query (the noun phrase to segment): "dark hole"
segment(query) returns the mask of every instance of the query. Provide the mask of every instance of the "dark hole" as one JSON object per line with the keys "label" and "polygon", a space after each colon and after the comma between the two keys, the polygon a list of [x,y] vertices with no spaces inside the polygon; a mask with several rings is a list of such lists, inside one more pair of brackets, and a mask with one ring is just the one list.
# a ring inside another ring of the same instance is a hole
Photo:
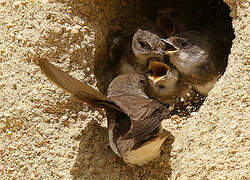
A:
{"label": "dark hole", "polygon": [[174,31],[174,22],[168,17],[160,17],[158,21],[162,22],[162,28],[165,29],[168,34],[172,34]]}
{"label": "dark hole", "polygon": [[[221,73],[225,72],[228,57],[234,36],[232,25],[232,19],[229,14],[231,9],[221,0],[178,0],[174,1],[166,0],[157,0],[153,1],[147,0],[132,0],[130,1],[126,1],[126,6],[118,7],[116,15],[110,23],[113,27],[118,27],[124,31],[128,32],[128,38],[131,38],[134,32],[138,29],[148,30],[152,32],[157,32],[160,37],[164,39],[183,31],[190,31],[188,30],[199,31],[209,30],[215,33],[214,40],[220,39],[220,38],[225,40],[218,42],[215,43],[215,48],[220,47],[225,47],[224,50],[219,52],[221,58],[226,61],[219,64]],[[95,72],[96,76],[99,81],[100,88],[105,94],[109,84],[115,76],[120,75],[116,71],[117,61],[112,62],[108,61],[108,57],[100,59],[96,62],[101,62],[100,64],[96,63],[96,67]],[[192,111],[197,111],[202,104],[204,99],[201,95],[197,95],[195,100],[186,105],[174,106],[178,109],[174,112],[180,116],[188,116]],[[161,68],[159,69],[146,72],[150,74],[155,74],[159,76],[165,75],[167,71]],[[178,50],[170,44],[166,43],[165,51],[173,51]],[[151,49],[150,45],[140,41],[141,48]],[[156,26],[158,21],[162,21],[164,26]],[[164,10],[167,10],[171,8],[171,12],[167,12],[164,16]],[[119,51],[124,52],[125,50],[119,47]],[[187,42],[184,42],[180,45],[186,46]],[[173,34],[168,30],[173,29]],[[158,16],[162,14],[162,19]],[[103,46],[99,47],[103,49]],[[104,51],[99,50],[100,52]],[[110,29],[110,31],[114,29]]]}

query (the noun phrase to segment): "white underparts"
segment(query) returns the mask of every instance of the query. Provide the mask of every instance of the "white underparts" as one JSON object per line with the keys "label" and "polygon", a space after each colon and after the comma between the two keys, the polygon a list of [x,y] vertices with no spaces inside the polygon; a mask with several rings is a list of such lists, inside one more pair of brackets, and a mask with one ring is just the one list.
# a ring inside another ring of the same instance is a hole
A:
{"label": "white underparts", "polygon": [[147,142],[137,149],[132,151],[129,151],[123,158],[126,163],[139,165],[140,166],[148,163],[152,160],[156,158],[160,155],[160,149],[167,136],[166,134],[164,137],[160,136],[156,137],[153,139]]}
{"label": "white underparts", "polygon": [[117,149],[117,147],[114,142],[114,140],[113,131],[114,127],[109,127],[109,141],[111,148],[115,153],[116,154],[121,157]]}

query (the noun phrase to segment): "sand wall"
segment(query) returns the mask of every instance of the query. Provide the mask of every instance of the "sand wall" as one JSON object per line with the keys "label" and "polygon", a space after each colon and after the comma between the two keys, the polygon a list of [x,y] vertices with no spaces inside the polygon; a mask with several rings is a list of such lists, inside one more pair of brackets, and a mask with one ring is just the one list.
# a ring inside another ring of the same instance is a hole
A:
{"label": "sand wall", "polygon": [[[98,125],[105,123],[105,112],[98,111],[76,101],[54,85],[49,82],[36,65],[36,60],[38,56],[48,58],[65,71],[70,71],[73,76],[94,86],[98,85],[94,72],[95,62],[101,63],[106,55],[105,38],[109,30],[124,21],[124,17],[131,15],[127,23],[131,23],[137,19],[133,15],[133,2],[121,0],[99,1],[90,0],[62,1],[51,0],[43,1],[14,1],[0,0],[0,179],[119,179],[164,179],[168,178],[173,179],[249,179],[249,131],[250,108],[249,103],[249,70],[250,20],[249,15],[250,9],[248,1],[225,0],[230,7],[235,35],[226,72],[212,90],[199,111],[189,118],[172,117],[164,122],[165,128],[171,132],[172,136],[168,138],[163,147],[163,151],[159,160],[143,167],[132,168],[123,163],[112,151],[108,145],[107,129]],[[92,122],[85,128],[88,121]]]}

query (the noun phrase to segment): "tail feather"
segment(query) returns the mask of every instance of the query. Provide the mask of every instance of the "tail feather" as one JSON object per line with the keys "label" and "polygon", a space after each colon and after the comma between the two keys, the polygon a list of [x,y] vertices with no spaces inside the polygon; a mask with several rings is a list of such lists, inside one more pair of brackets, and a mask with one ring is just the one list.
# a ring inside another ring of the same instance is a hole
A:
{"label": "tail feather", "polygon": [[45,59],[39,59],[38,61],[41,69],[48,79],[66,91],[70,93],[76,98],[89,104],[95,105],[96,106],[103,105],[103,104],[111,106],[115,106],[112,100],[111,100],[101,93],[92,87],[84,83],[83,83],[76,79],[72,77],[67,73],[61,70],[54,65],[50,63]]}

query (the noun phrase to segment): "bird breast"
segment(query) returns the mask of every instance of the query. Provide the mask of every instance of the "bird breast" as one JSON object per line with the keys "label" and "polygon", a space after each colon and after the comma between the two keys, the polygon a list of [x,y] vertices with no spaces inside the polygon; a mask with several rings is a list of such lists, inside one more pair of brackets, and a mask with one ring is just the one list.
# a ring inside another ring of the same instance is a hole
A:
{"label": "bird breast", "polygon": [[123,157],[124,161],[129,164],[135,164],[141,166],[156,158],[160,155],[160,151],[161,146],[165,140],[166,138],[166,136],[162,138],[161,137],[157,137],[147,142],[137,149],[136,150],[128,151],[128,153],[124,156]]}

